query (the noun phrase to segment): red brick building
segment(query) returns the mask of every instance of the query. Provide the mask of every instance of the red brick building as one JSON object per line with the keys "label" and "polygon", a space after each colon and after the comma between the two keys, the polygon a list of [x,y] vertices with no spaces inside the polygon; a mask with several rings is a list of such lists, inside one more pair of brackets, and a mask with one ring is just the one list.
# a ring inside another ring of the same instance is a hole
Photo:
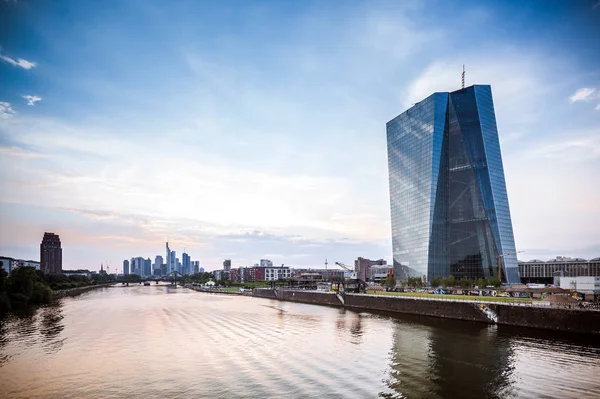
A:
{"label": "red brick building", "polygon": [[57,234],[45,232],[43,239],[40,245],[40,269],[45,273],[62,273],[62,251],[60,238]]}
{"label": "red brick building", "polygon": [[372,266],[377,265],[384,266],[382,265],[387,265],[387,261],[383,259],[376,260],[372,260],[360,257],[355,261],[355,271],[357,272],[358,278],[364,281],[367,281],[367,279],[370,275],[370,270]]}

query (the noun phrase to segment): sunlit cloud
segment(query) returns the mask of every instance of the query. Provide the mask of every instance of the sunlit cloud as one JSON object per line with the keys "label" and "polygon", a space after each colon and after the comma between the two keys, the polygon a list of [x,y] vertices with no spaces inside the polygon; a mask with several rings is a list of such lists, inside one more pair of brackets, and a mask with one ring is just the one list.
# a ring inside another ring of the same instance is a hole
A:
{"label": "sunlit cloud", "polygon": [[15,112],[12,108],[10,103],[6,102],[0,102],[0,119],[7,119],[11,117],[15,114]]}
{"label": "sunlit cloud", "polygon": [[596,97],[597,89],[595,88],[579,88],[570,98],[570,102],[573,103],[580,101],[588,101]]}
{"label": "sunlit cloud", "polygon": [[27,100],[27,105],[32,106],[34,106],[36,102],[41,101],[42,99],[41,97],[28,95],[24,95],[23,98]]}
{"label": "sunlit cloud", "polygon": [[21,58],[16,59],[16,60],[8,56],[4,55],[0,53],[0,59],[1,59],[10,64],[14,66],[22,68],[28,70],[33,68],[37,66],[35,62],[31,62]]}

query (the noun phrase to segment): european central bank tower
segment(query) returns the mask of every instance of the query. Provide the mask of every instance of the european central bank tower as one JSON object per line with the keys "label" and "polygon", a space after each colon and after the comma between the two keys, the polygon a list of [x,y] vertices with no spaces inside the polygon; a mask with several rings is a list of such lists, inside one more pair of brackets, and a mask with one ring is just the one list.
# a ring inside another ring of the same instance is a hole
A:
{"label": "european central bank tower", "polygon": [[452,92],[434,93],[387,123],[387,138],[394,272],[398,281],[411,277],[426,277],[429,282],[434,277],[448,278],[451,274],[456,278],[498,278],[498,258],[501,263],[502,281],[512,284],[520,282],[511,220],[491,89],[490,85],[475,85]]}

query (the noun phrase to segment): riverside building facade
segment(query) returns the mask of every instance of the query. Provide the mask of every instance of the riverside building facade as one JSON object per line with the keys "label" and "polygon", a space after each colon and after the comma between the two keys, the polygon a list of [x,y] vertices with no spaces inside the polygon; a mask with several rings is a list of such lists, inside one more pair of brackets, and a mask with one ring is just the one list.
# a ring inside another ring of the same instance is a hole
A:
{"label": "riverside building facade", "polygon": [[519,283],[519,275],[510,213],[490,85],[475,85],[452,92],[434,93],[387,123],[387,138],[394,272],[397,279],[402,280],[408,277],[425,277],[429,282],[433,277],[498,278],[497,263],[500,254],[502,282]]}

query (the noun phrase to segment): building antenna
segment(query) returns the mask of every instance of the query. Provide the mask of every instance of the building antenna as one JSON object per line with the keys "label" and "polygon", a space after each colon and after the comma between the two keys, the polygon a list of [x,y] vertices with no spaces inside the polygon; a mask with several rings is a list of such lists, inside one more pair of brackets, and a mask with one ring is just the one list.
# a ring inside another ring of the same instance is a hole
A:
{"label": "building antenna", "polygon": [[466,88],[465,87],[465,66],[463,63],[462,79],[462,89]]}
{"label": "building antenna", "polygon": [[325,260],[325,268],[327,271],[327,264],[328,266],[327,257]]}

